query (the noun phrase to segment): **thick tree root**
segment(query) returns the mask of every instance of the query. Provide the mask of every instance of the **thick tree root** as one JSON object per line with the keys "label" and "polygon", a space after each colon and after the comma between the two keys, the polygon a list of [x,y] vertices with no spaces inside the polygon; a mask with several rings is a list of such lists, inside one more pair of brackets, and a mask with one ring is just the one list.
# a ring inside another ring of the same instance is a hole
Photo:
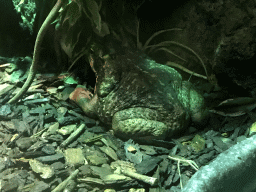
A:
{"label": "thick tree root", "polygon": [[32,64],[29,72],[28,77],[25,83],[19,92],[11,99],[7,102],[10,104],[16,103],[27,91],[32,83],[34,79],[38,68],[39,62],[40,49],[43,38],[45,34],[51,23],[56,16],[62,4],[62,0],[57,0],[56,4],[55,5],[52,9],[42,25],[38,33],[35,44],[34,48],[34,52]]}

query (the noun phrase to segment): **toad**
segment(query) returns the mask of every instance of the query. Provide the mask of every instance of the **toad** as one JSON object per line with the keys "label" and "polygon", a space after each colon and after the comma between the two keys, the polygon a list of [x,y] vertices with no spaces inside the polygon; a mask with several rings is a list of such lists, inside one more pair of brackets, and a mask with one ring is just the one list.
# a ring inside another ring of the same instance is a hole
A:
{"label": "toad", "polygon": [[96,76],[96,83],[93,94],[86,90],[81,91],[81,88],[78,88],[71,94],[70,98],[76,101],[86,114],[91,117],[96,117],[104,123],[111,125],[114,132],[117,136],[122,138],[145,139],[163,139],[185,129],[189,124],[191,120],[196,124],[204,122],[208,115],[208,111],[204,104],[204,99],[193,87],[191,83],[182,80],[181,75],[173,68],[163,65],[157,63],[140,51],[127,50],[124,54],[117,55],[114,59],[108,55],[96,57],[92,54],[90,57],[90,64]]}

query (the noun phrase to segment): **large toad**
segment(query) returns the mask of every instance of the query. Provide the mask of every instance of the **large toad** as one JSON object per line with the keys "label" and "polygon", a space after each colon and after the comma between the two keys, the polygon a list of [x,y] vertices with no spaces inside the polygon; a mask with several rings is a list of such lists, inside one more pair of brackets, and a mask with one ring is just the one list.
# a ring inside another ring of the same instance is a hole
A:
{"label": "large toad", "polygon": [[71,98],[76,98],[79,105],[88,116],[100,118],[98,119],[107,124],[112,124],[112,128],[117,136],[124,138],[142,138],[146,139],[150,138],[163,139],[167,136],[172,135],[178,131],[185,129],[191,120],[196,123],[201,123],[207,117],[208,111],[204,106],[204,102],[203,97],[194,90],[189,82],[182,81],[182,77],[177,71],[170,67],[159,64],[152,60],[142,53],[138,51],[129,51],[112,59],[108,54],[100,58],[92,56],[90,65],[95,73],[97,79],[94,94],[86,90],[83,91],[79,90],[79,97],[77,94],[78,89],[71,94]]}

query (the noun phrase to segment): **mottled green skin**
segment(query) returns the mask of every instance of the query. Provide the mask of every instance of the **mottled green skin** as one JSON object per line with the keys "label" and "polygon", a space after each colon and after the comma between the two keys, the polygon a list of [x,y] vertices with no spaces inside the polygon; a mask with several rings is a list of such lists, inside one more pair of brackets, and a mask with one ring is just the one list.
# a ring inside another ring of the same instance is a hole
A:
{"label": "mottled green skin", "polygon": [[95,58],[91,58],[91,66],[96,75],[97,79],[94,95],[91,102],[82,107],[86,113],[88,108],[92,109],[103,123],[112,124],[112,128],[118,137],[129,138],[153,138],[162,139],[186,128],[191,120],[197,123],[201,123],[206,118],[208,111],[204,106],[204,100],[202,96],[196,92],[188,82],[183,82],[180,74],[172,68],[164,65],[159,64],[145,56],[144,54],[137,51],[128,51],[124,54],[113,59],[106,55],[103,59]]}

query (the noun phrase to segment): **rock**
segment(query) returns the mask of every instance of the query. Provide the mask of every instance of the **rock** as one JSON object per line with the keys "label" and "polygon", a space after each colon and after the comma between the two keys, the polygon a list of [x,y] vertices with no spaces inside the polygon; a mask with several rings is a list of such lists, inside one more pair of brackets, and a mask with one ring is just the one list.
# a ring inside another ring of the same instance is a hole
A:
{"label": "rock", "polygon": [[65,150],[65,154],[66,164],[72,166],[76,167],[84,164],[88,164],[87,163],[83,154],[82,149],[78,148],[70,148]]}

